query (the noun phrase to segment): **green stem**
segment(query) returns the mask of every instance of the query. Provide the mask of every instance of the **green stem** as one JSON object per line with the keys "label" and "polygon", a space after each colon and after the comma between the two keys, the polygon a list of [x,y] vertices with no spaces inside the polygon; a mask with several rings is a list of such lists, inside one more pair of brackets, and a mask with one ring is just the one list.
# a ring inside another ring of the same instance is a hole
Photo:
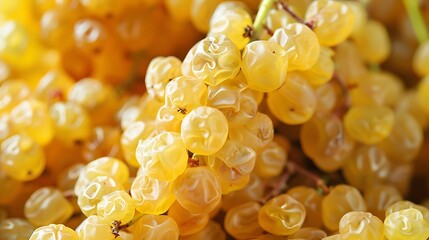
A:
{"label": "green stem", "polygon": [[419,1],[417,0],[403,0],[408,16],[412,25],[414,31],[419,42],[422,43],[428,40],[429,40],[429,35],[419,8]]}
{"label": "green stem", "polygon": [[264,23],[267,17],[268,13],[272,7],[275,1],[276,0],[262,0],[260,7],[257,14],[253,25],[253,29],[256,37],[257,36],[261,33]]}

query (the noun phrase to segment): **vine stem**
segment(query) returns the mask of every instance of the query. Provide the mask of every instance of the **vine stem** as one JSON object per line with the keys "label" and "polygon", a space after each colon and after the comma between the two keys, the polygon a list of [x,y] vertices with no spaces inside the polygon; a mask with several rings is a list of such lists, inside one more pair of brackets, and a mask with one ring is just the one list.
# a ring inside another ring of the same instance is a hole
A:
{"label": "vine stem", "polygon": [[262,0],[261,4],[255,19],[253,26],[253,31],[255,32],[255,36],[259,36],[257,35],[260,34],[263,29],[264,23],[267,17],[268,13],[273,6],[275,0]]}
{"label": "vine stem", "polygon": [[425,23],[420,11],[419,6],[419,1],[417,0],[403,0],[406,10],[416,36],[418,40],[421,44],[429,40],[429,34],[425,25]]}

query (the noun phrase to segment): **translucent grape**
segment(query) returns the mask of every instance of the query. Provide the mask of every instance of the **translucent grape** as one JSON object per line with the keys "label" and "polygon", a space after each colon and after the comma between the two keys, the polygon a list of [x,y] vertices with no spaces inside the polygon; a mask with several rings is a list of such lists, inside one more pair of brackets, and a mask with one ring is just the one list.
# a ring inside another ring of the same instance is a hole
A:
{"label": "translucent grape", "polygon": [[32,234],[34,230],[35,229],[33,225],[28,222],[27,220],[19,218],[9,218],[5,220],[0,222],[0,239],[11,240],[28,240]]}
{"label": "translucent grape", "polygon": [[200,231],[196,233],[189,235],[181,237],[182,240],[198,240],[202,239],[211,240],[226,240],[226,235],[219,223],[213,221],[209,221],[207,225]]}
{"label": "translucent grape", "polygon": [[122,223],[129,223],[134,216],[136,205],[134,201],[128,193],[123,190],[118,190],[120,191],[115,191],[110,193],[103,196],[100,201],[97,205],[97,215],[103,218],[107,222],[119,221]]}
{"label": "translucent grape", "polygon": [[155,128],[152,124],[146,123],[142,121],[137,121],[130,124],[126,127],[121,136],[121,147],[124,157],[128,164],[134,167],[141,167],[136,158],[136,149],[140,140],[145,140],[155,135]]}
{"label": "translucent grape", "polygon": [[194,234],[202,230],[208,223],[210,219],[210,215],[205,213],[203,214],[195,214],[191,213],[184,208],[176,201],[171,206],[168,212],[168,216],[172,218],[177,223],[181,236],[186,236]]}
{"label": "translucent grape", "polygon": [[260,176],[265,178],[274,177],[280,175],[286,164],[287,160],[287,153],[285,149],[279,144],[275,141],[271,141],[265,149],[260,153],[256,156],[256,160],[254,169],[254,173]]}
{"label": "translucent grape", "polygon": [[231,235],[237,239],[249,239],[253,238],[262,234],[264,230],[259,226],[258,217],[258,213],[261,207],[259,203],[255,202],[250,202],[237,206],[227,211],[224,222],[224,226],[227,232]]}
{"label": "translucent grape", "polygon": [[324,84],[331,80],[334,74],[335,66],[334,62],[332,58],[334,54],[331,48],[321,47],[320,49],[320,53],[316,61],[313,66],[306,70],[299,72],[307,79],[308,83],[314,86],[319,86]]}
{"label": "translucent grape", "polygon": [[371,239],[376,240],[384,240],[383,222],[377,217],[368,212],[362,212],[354,211],[345,214],[341,219],[339,225],[339,232],[342,238],[340,239],[349,240]]}
{"label": "translucent grape", "polygon": [[306,210],[306,218],[302,226],[308,227],[312,227],[319,228],[322,226],[322,217],[321,210],[322,196],[318,193],[316,189],[308,187],[302,186],[297,186],[288,190],[286,193],[299,202],[302,203]]}
{"label": "translucent grape", "polygon": [[294,240],[310,239],[313,240],[322,239],[326,239],[327,235],[323,230],[316,228],[307,227],[303,227],[294,234],[287,239]]}
{"label": "translucent grape", "polygon": [[427,41],[423,43],[419,45],[419,46],[414,54],[412,64],[413,70],[421,77],[427,76],[429,75],[429,71],[427,67],[429,64],[429,42]]}
{"label": "translucent grape", "polygon": [[386,27],[379,22],[373,20],[369,20],[365,25],[365,27],[360,29],[359,33],[354,35],[355,44],[360,54],[366,61],[370,63],[375,64],[381,63],[386,60],[390,53],[391,45]]}
{"label": "translucent grape", "polygon": [[102,218],[96,215],[92,215],[87,218],[80,224],[76,230],[77,235],[78,233],[79,239],[86,240],[97,240],[101,239],[106,240],[114,240],[116,236],[112,234],[112,232],[111,228],[108,223],[103,220],[102,219]]}
{"label": "translucent grape", "polygon": [[25,82],[17,80],[13,80],[15,81],[8,81],[1,84],[0,89],[0,113],[3,114],[9,112],[17,105],[22,101],[30,97],[31,91],[29,87]]}
{"label": "translucent grape", "polygon": [[365,201],[369,212],[370,212],[382,220],[384,220],[386,213],[387,208],[393,204],[402,200],[401,194],[396,187],[392,185],[380,184],[376,184],[365,189],[364,196]]}
{"label": "translucent grape", "polygon": [[386,218],[384,222],[384,233],[385,237],[389,240],[411,239],[420,240],[426,240],[429,236],[429,226],[427,222],[423,218],[422,213],[418,210],[413,208],[409,208],[389,214]]}
{"label": "translucent grape", "polygon": [[412,209],[417,209],[423,216],[423,217],[427,223],[429,219],[429,210],[425,207],[421,205],[416,204],[410,201],[402,200],[397,202],[396,202],[388,206],[385,212],[385,216],[388,217],[390,214],[401,211],[401,210]]}
{"label": "translucent grape", "polygon": [[422,79],[421,79],[417,88],[416,99],[417,97],[417,102],[425,113],[429,113],[429,102],[428,98],[429,94],[429,76],[427,76]]}
{"label": "translucent grape", "polygon": [[47,226],[43,226],[36,229],[31,236],[29,240],[79,240],[79,238],[76,232],[72,229],[61,224],[51,224]]}
{"label": "translucent grape", "polygon": [[148,94],[152,97],[160,101],[164,101],[165,87],[167,86],[168,82],[177,77],[181,76],[181,61],[177,58],[173,56],[167,57],[157,57],[151,60],[148,67],[146,72],[145,83]]}
{"label": "translucent grape", "polygon": [[171,217],[163,215],[144,215],[135,225],[132,231],[135,240],[151,239],[155,240],[172,239],[172,240],[179,239],[179,229],[175,221]]}

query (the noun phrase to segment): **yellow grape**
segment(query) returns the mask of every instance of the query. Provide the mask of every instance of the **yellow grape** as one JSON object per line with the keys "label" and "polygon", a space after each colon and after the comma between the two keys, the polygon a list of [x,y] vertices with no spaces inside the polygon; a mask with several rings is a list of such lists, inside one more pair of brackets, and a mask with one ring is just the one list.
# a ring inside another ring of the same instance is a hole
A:
{"label": "yellow grape", "polygon": [[251,174],[248,182],[246,186],[240,190],[231,192],[222,196],[222,208],[225,212],[232,208],[241,204],[252,201],[258,201],[263,198],[264,192],[264,185],[260,177],[255,174]]}
{"label": "yellow grape", "polygon": [[314,22],[314,31],[318,38],[321,45],[326,46],[333,46],[337,45],[347,39],[353,30],[355,18],[353,11],[348,7],[345,3],[331,0],[320,0],[314,1],[308,6],[305,16],[305,20],[308,22]]}
{"label": "yellow grape", "polygon": [[11,81],[7,81],[1,84],[0,87],[0,114],[5,114],[9,112],[17,105],[23,101],[23,100],[28,99],[31,93],[31,90],[27,83],[24,82],[19,80],[15,80]]}
{"label": "yellow grape", "polygon": [[178,120],[182,120],[187,113],[188,113],[197,107],[206,105],[207,101],[208,92],[207,87],[204,83],[193,77],[185,76],[181,76],[183,77],[178,77],[170,81],[165,88],[165,105],[172,115],[175,116]]}
{"label": "yellow grape", "polygon": [[72,229],[61,224],[51,224],[49,225],[40,227],[35,230],[31,236],[29,240],[79,240],[79,238],[76,232]]}
{"label": "yellow grape", "polygon": [[306,211],[304,206],[299,202],[287,194],[282,194],[273,198],[263,205],[259,211],[258,216],[260,226],[266,231],[272,234],[283,236],[291,235],[298,231],[301,227],[304,222],[306,215]]}
{"label": "yellow grape", "polygon": [[412,62],[412,66],[415,73],[416,73],[421,77],[427,76],[429,75],[429,71],[427,67],[429,64],[429,40],[425,42],[420,44],[416,51],[415,51]]}
{"label": "yellow grape", "polygon": [[87,218],[80,224],[76,230],[77,235],[78,233],[79,239],[86,240],[97,240],[101,239],[106,240],[114,240],[116,236],[112,234],[112,231],[110,226],[109,223],[105,222],[102,218],[96,215],[92,215]]}
{"label": "yellow grape", "polygon": [[65,72],[58,70],[51,70],[44,75],[40,80],[37,85],[34,91],[34,95],[38,100],[43,101],[48,104],[50,104],[58,101],[62,101],[66,99],[69,91],[73,84],[74,80]]}
{"label": "yellow grape", "polygon": [[155,125],[141,121],[137,121],[130,124],[126,127],[121,136],[121,148],[125,159],[128,164],[134,167],[141,167],[136,158],[136,149],[138,145],[139,141],[142,141],[155,135]]}
{"label": "yellow grape", "polygon": [[367,144],[375,144],[380,142],[386,138],[391,133],[394,123],[395,117],[393,112],[390,108],[383,106],[369,105],[367,106],[352,106],[346,114],[343,119],[345,128],[350,137],[357,141]]}
{"label": "yellow grape", "polygon": [[174,190],[177,200],[183,208],[194,214],[207,214],[216,208],[221,201],[221,186],[219,181],[215,174],[206,166],[196,167],[189,168],[174,182]]}
{"label": "yellow grape", "polygon": [[200,231],[190,235],[184,236],[182,234],[181,240],[198,240],[202,239],[209,240],[226,240],[226,235],[224,231],[221,226],[217,222],[213,221],[209,221],[207,225],[201,230]]}
{"label": "yellow grape", "polygon": [[247,81],[247,84],[250,89],[263,92],[271,92],[282,86],[285,81],[288,68],[288,53],[277,43],[268,41],[260,40],[258,41],[254,41],[246,45],[243,52],[242,57],[241,69]]}
{"label": "yellow grape", "polygon": [[285,149],[279,144],[275,140],[270,142],[266,148],[256,156],[256,160],[254,170],[253,172],[258,175],[265,178],[274,177],[280,175],[284,168],[286,164],[287,160],[287,153]]}
{"label": "yellow grape", "polygon": [[28,240],[32,234],[34,230],[35,229],[33,225],[23,218],[9,218],[2,221],[0,223],[0,239],[11,240]]}
{"label": "yellow grape", "polygon": [[137,175],[132,184],[130,190],[132,198],[135,200],[137,212],[138,211],[145,214],[154,214],[156,215],[164,213],[168,210],[175,200],[176,198],[174,194],[173,187],[173,182],[160,180],[155,178],[151,178],[143,173]]}
{"label": "yellow grape", "polygon": [[45,103],[32,99],[22,101],[12,109],[10,114],[13,127],[20,130],[23,133],[34,139],[34,141],[41,145],[46,145],[51,141],[55,134],[54,127],[49,115],[48,109]]}
{"label": "yellow grape", "polygon": [[193,5],[193,0],[165,0],[164,2],[169,15],[173,19],[179,21],[186,21],[190,20],[191,9],[192,3]]}
{"label": "yellow grape", "polygon": [[310,227],[321,228],[323,224],[322,221],[321,207],[322,201],[322,196],[318,193],[316,189],[308,187],[302,186],[297,186],[289,189],[286,193],[293,198],[299,202],[302,203],[306,210],[306,218],[303,224],[304,227]]}
{"label": "yellow grape", "polygon": [[368,14],[365,3],[359,2],[345,2],[345,3],[350,9],[353,13],[355,17],[355,19],[352,34],[351,32],[351,37],[353,37],[357,34],[359,34],[359,32],[362,28],[366,27],[366,25],[368,21]]}
{"label": "yellow grape", "polygon": [[[268,29],[270,29],[274,31],[280,28],[284,27],[288,24],[296,22],[296,21],[292,16],[282,9],[276,9],[274,8],[269,10],[267,17],[265,21],[265,25],[266,25]],[[272,36],[268,34],[269,33],[265,31],[261,33],[260,34],[260,39],[265,40],[267,40]]]}
{"label": "yellow grape", "polygon": [[182,62],[177,58],[173,56],[167,57],[157,57],[151,60],[148,67],[145,78],[145,83],[147,92],[151,97],[156,99],[160,101],[164,101],[165,87],[167,86],[168,82],[177,77],[181,76],[181,66]]}
{"label": "yellow grape", "polygon": [[179,239],[179,229],[176,222],[171,217],[163,215],[145,215],[138,220],[133,228],[132,232],[135,240],[151,239],[156,240],[160,240],[169,239],[174,240]]}
{"label": "yellow grape", "polygon": [[267,102],[269,108],[275,117],[284,123],[289,124],[301,124],[307,122],[314,114],[316,107],[316,97],[313,89],[307,82],[304,76],[297,72],[288,73],[288,75],[285,83],[275,91],[268,93]]}
{"label": "yellow grape", "polygon": [[25,135],[14,135],[5,140],[1,143],[0,164],[1,168],[7,175],[15,180],[20,181],[27,181],[35,179],[40,176],[45,168],[46,162],[45,155],[42,148],[31,138]]}
{"label": "yellow grape", "polygon": [[177,223],[181,236],[186,236],[194,234],[202,230],[208,223],[210,219],[210,215],[206,213],[202,214],[194,214],[183,208],[177,201],[173,203],[168,211],[168,216],[170,217]]}
{"label": "yellow grape", "polygon": [[182,66],[182,73],[186,76],[194,76],[210,86],[215,86],[226,80],[234,78],[238,73],[240,69],[241,57],[240,51],[234,43],[223,34],[217,34],[206,37],[195,45],[190,50],[183,61]]}
{"label": "yellow grape", "polygon": [[354,34],[354,40],[357,48],[360,54],[368,63],[375,64],[379,64],[385,61],[388,57],[390,53],[391,49],[391,45],[388,32],[385,26],[381,23],[373,20],[366,21],[365,27],[361,28],[358,34]]}
{"label": "yellow grape", "polygon": [[258,202],[248,202],[235,207],[227,211],[224,222],[224,226],[227,232],[231,235],[237,239],[250,239],[259,236],[264,231],[259,224],[258,219],[258,214],[260,210],[261,206]]}
{"label": "yellow grape", "polygon": [[166,181],[171,181],[175,179],[184,172],[187,166],[188,156],[186,148],[180,134],[175,132],[165,132],[139,142],[136,151],[136,157],[142,168],[147,176],[153,178]]}
{"label": "yellow grape", "polygon": [[[0,189],[0,206],[6,206],[12,203],[19,195],[22,192],[23,188],[23,183],[14,179],[10,177],[4,172],[0,169],[0,186],[2,186]],[[1,218],[0,221],[1,223]]]}
{"label": "yellow grape", "polygon": [[308,69],[300,72],[307,80],[310,85],[315,86],[322,86],[332,79],[334,72],[335,68],[335,64],[332,58],[334,54],[331,48],[324,47],[320,47],[320,53],[315,64]]}
{"label": "yellow grape", "polygon": [[342,78],[349,85],[358,85],[362,78],[364,78],[368,71],[367,67],[359,51],[354,43],[347,40],[336,46],[336,50],[334,58],[336,69],[338,76]]}
{"label": "yellow grape", "polygon": [[317,228],[307,227],[303,227],[294,234],[287,239],[294,240],[310,239],[311,240],[324,239],[328,236],[327,235],[323,230]]}
{"label": "yellow grape", "polygon": [[253,25],[252,17],[246,5],[240,2],[227,2],[219,3],[210,20],[210,29],[208,35],[215,34],[225,34],[241,51],[248,43],[250,38],[242,35],[245,33],[245,28]]}
{"label": "yellow grape", "polygon": [[102,197],[100,201],[97,205],[97,215],[103,218],[107,222],[119,221],[122,223],[127,223],[131,221],[134,216],[136,205],[133,198],[129,194],[123,190],[119,190],[107,194]]}
{"label": "yellow grape", "polygon": [[317,61],[320,53],[320,45],[316,35],[309,27],[304,24],[300,23],[289,23],[285,27],[277,29],[274,34],[269,40],[269,41],[277,43],[287,52],[289,60],[288,61],[288,71],[301,70],[307,70],[311,68]]}
{"label": "yellow grape", "polygon": [[193,26],[198,29],[197,30],[201,32],[206,33],[209,31],[209,25],[211,17],[216,8],[220,3],[224,1],[225,0],[194,0],[192,1],[191,10],[191,19]]}
{"label": "yellow grape", "polygon": [[225,142],[228,135],[228,123],[223,113],[216,109],[211,107],[199,106],[186,115],[181,124],[181,135],[187,149],[196,154],[209,155],[214,153],[221,149]]}
{"label": "yellow grape", "polygon": [[384,220],[386,213],[386,209],[391,205],[402,200],[402,195],[394,185],[379,184],[375,184],[365,189],[364,196],[367,207],[369,212],[370,212],[382,220]]}
{"label": "yellow grape", "polygon": [[429,222],[429,209],[428,209],[424,206],[416,204],[410,201],[404,200],[400,200],[402,201],[398,201],[388,206],[385,212],[385,216],[387,217],[391,214],[402,210],[409,209],[417,209],[423,216],[426,222]]}
{"label": "yellow grape", "polygon": [[429,75],[420,80],[419,84],[417,87],[417,92],[416,94],[417,102],[420,106],[422,111],[424,111],[427,115],[429,112],[429,98],[428,100],[429,94]]}
{"label": "yellow grape", "polygon": [[414,208],[410,208],[391,213],[388,215],[384,221],[384,233],[385,237],[389,240],[398,240],[407,239],[424,240],[429,237],[429,224],[424,219],[422,213],[418,210]]}

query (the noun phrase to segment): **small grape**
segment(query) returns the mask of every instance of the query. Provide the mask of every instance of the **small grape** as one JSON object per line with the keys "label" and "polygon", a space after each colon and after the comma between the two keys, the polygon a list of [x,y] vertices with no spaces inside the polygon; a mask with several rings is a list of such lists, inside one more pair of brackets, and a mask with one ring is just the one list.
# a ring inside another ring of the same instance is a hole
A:
{"label": "small grape", "polygon": [[76,232],[70,228],[60,224],[54,225],[56,224],[51,224],[47,226],[43,226],[36,229],[31,236],[29,240],[79,240],[79,238]]}
{"label": "small grape", "polygon": [[130,222],[134,215],[135,211],[136,205],[134,201],[128,193],[123,190],[118,190],[120,191],[115,191],[110,193],[103,196],[100,201],[97,205],[97,215],[103,218],[107,222],[119,221],[122,223],[126,223]]}
{"label": "small grape", "polygon": [[384,240],[384,234],[383,230],[384,226],[382,221],[377,217],[368,212],[362,212],[354,211],[345,214],[341,219],[339,225],[339,232],[342,239],[347,240],[374,239],[372,240]]}
{"label": "small grape", "polygon": [[210,215],[205,213],[201,214],[194,214],[183,208],[177,201],[173,203],[168,211],[168,216],[170,217],[177,223],[179,230],[181,236],[186,236],[194,234],[202,230],[208,223],[210,219]]}
{"label": "small grape", "polygon": [[162,240],[166,239],[177,240],[179,239],[179,229],[175,221],[171,217],[163,215],[145,215],[138,220],[133,228],[132,232],[135,239],[145,239]]}
{"label": "small grape", "polygon": [[412,64],[413,70],[421,77],[427,76],[429,75],[429,71],[427,67],[429,64],[429,41],[423,42],[425,43],[420,44],[414,54]]}
{"label": "small grape", "polygon": [[116,236],[112,234],[112,231],[110,225],[109,227],[109,223],[105,222],[102,218],[96,215],[92,215],[87,218],[80,224],[76,230],[76,232],[81,240],[101,240],[99,239],[108,240],[114,240]]}
{"label": "small grape", "polygon": [[164,101],[165,87],[167,86],[168,82],[177,77],[181,76],[181,66],[182,62],[177,58],[173,56],[167,57],[157,57],[151,60],[147,69],[145,80],[146,89],[148,94],[152,97],[160,101]]}
{"label": "small grape", "polygon": [[390,53],[391,49],[391,43],[389,39],[389,35],[387,30],[385,26],[381,23],[373,20],[366,21],[365,27],[361,28],[359,32],[354,35],[355,44],[360,54],[368,63],[377,64],[384,62],[388,57]]}
{"label": "small grape", "polygon": [[234,207],[227,211],[224,222],[224,226],[227,232],[231,235],[237,239],[249,239],[253,238],[262,234],[264,230],[260,226],[258,220],[258,213],[261,207],[259,203],[255,202],[250,202]]}
{"label": "small grape", "polygon": [[0,223],[0,239],[11,240],[28,240],[32,234],[34,230],[35,229],[33,225],[26,220],[25,219],[17,218],[9,218],[2,221]]}
{"label": "small grape", "polygon": [[364,198],[369,212],[370,212],[382,220],[386,219],[385,218],[387,208],[393,204],[402,200],[401,194],[396,187],[392,185],[380,184],[375,185],[371,186],[365,190],[364,194]]}
{"label": "small grape", "polygon": [[385,237],[389,240],[411,239],[420,240],[426,240],[429,236],[429,227],[428,223],[424,219],[422,213],[418,210],[414,208],[409,208],[389,214],[386,218],[384,222],[384,233]]}
{"label": "small grape", "polygon": [[213,221],[209,221],[208,223],[203,229],[196,233],[189,235],[181,237],[182,240],[198,240],[202,239],[211,240],[226,240],[226,235],[219,223]]}
{"label": "small grape", "polygon": [[321,212],[322,196],[318,193],[316,189],[303,186],[297,186],[288,190],[286,193],[299,202],[302,203],[306,210],[306,218],[303,224],[304,227],[313,227],[318,228],[322,227],[322,214]]}

